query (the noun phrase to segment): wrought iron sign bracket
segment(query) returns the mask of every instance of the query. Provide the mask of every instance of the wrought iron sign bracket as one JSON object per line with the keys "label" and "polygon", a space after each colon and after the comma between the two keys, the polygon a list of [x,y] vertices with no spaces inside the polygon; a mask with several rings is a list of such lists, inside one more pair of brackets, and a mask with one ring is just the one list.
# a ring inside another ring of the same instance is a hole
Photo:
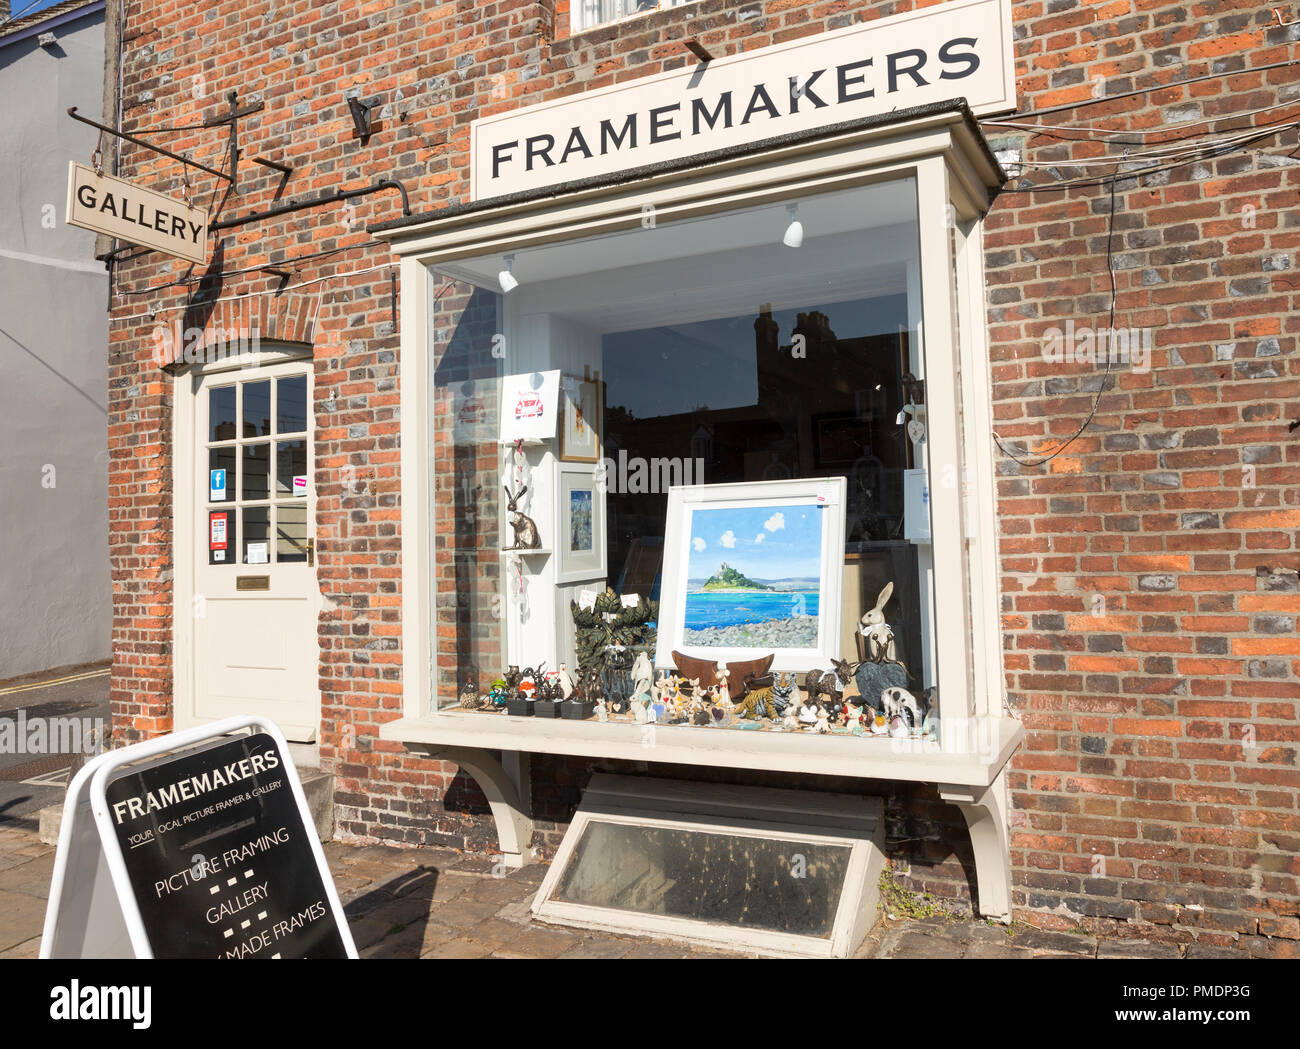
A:
{"label": "wrought iron sign bracket", "polygon": [[313,198],[289,202],[266,210],[211,223],[208,230],[215,232],[240,226],[285,214],[347,200],[388,189],[395,189],[401,194],[403,215],[408,217],[411,213],[408,194],[401,182],[391,179],[382,179],[371,185],[351,190],[339,190]]}
{"label": "wrought iron sign bracket", "polygon": [[[226,114],[204,121],[201,127],[208,128],[229,125],[230,129],[228,148],[230,167],[229,173],[221,171],[117,129],[108,126],[79,114],[75,106],[66,109],[69,116],[102,132],[132,143],[229,182],[233,189],[237,185],[239,152],[238,143],[238,122],[240,118],[259,112],[264,108],[264,103],[260,102],[242,106],[237,105],[237,92],[231,91],[226,95],[231,108]],[[142,129],[140,133],[155,134],[178,129],[160,128],[154,130]]]}

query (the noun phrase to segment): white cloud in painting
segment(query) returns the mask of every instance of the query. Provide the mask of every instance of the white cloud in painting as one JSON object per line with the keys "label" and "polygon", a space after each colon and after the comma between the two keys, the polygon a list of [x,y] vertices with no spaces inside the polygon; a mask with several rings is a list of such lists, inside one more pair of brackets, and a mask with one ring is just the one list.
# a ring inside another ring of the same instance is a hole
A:
{"label": "white cloud in painting", "polygon": [[697,552],[701,552],[705,550],[707,543],[702,537],[695,537],[692,541],[693,548]]}
{"label": "white cloud in painting", "polygon": [[762,543],[766,537],[766,533],[761,532],[756,535],[754,540],[755,544]]}
{"label": "white cloud in painting", "polygon": [[736,536],[732,530],[727,530],[719,537],[719,541],[722,546],[729,549],[734,548],[736,544]]}
{"label": "white cloud in painting", "polygon": [[764,524],[764,528],[766,532],[774,532],[784,529],[785,525],[785,520],[782,512],[775,512]]}

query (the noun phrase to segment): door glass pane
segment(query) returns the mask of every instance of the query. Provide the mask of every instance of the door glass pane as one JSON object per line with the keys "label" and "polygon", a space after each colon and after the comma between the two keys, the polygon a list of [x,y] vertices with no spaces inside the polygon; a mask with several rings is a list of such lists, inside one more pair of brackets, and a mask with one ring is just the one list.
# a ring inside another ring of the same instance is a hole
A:
{"label": "door glass pane", "polygon": [[243,499],[257,500],[269,498],[269,485],[268,478],[270,445],[266,443],[245,446],[243,452],[241,490]]}
{"label": "door glass pane", "polygon": [[209,553],[209,565],[235,563],[233,553],[236,548],[236,532],[235,511],[231,509],[209,511],[207,518],[207,534],[205,539]]}
{"label": "door glass pane", "polygon": [[276,553],[277,561],[281,563],[299,563],[307,561],[307,511],[305,502],[304,503],[279,504],[277,508],[276,528],[277,536]]}
{"label": "door glass pane", "polygon": [[[294,440],[277,442],[276,483],[277,496],[301,496],[306,494],[306,440]],[[295,478],[298,483],[295,487]]]}
{"label": "door glass pane", "polygon": [[[209,468],[208,481],[209,501],[229,501],[233,497],[236,463],[236,446],[231,446],[209,448],[208,461]],[[213,471],[224,470],[224,485],[214,486]]]}
{"label": "door glass pane", "polygon": [[270,380],[243,384],[243,437],[263,436],[270,434]]}
{"label": "door glass pane", "polygon": [[266,564],[269,560],[269,507],[247,507],[242,510],[243,532],[243,564]]}
{"label": "door glass pane", "polygon": [[234,440],[237,436],[235,423],[236,403],[236,388],[232,386],[209,389],[209,441]]}
{"label": "door glass pane", "polygon": [[277,433],[297,433],[306,431],[306,395],[307,381],[306,376],[296,376],[277,380]]}

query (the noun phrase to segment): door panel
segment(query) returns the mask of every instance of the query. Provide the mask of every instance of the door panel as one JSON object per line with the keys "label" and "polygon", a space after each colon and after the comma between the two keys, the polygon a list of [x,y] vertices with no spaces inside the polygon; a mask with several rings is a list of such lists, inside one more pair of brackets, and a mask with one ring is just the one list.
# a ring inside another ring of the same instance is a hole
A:
{"label": "door panel", "polygon": [[314,567],[311,414],[311,361],[196,376],[193,381],[195,437],[192,527],[194,531],[194,598],[191,720],[196,723],[239,714],[260,714],[274,719],[291,740],[314,741],[320,720],[316,623],[320,602]]}

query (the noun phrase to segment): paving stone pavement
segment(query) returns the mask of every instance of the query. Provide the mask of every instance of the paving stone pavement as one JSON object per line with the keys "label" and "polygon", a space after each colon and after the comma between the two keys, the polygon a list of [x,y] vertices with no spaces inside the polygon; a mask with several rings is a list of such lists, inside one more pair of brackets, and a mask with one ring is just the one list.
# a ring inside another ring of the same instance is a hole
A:
{"label": "paving stone pavement", "polygon": [[[323,846],[361,957],[390,958],[573,958],[578,959],[746,957],[695,945],[548,926],[531,920],[529,907],[547,868],[539,863],[496,877],[490,860],[441,849],[409,849],[330,842]],[[1181,947],[1136,940],[1114,940],[1014,926],[1010,929],[977,921],[881,920],[865,941],[856,957],[907,959],[1098,958],[1249,957],[1257,951],[1196,944]],[[0,958],[37,957],[55,849],[41,843],[35,831],[18,826],[0,826]]]}

